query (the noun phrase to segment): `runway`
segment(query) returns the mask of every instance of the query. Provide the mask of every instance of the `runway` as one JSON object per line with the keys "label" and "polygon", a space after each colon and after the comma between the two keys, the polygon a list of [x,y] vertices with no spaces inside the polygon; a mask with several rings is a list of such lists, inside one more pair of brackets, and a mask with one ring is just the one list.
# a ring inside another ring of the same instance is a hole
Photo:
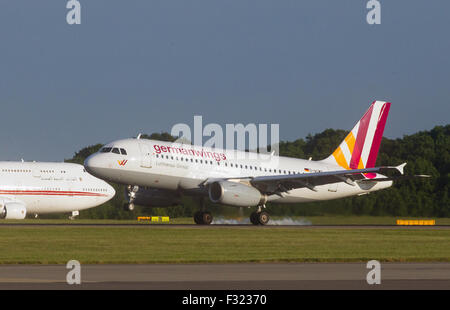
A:
{"label": "runway", "polygon": [[369,270],[364,263],[240,263],[238,264],[157,264],[135,265],[81,265],[81,285],[70,285],[66,283],[66,276],[69,271],[64,265],[6,265],[0,266],[0,290],[26,290],[35,289],[46,290],[50,289],[65,290],[101,289],[142,290],[292,290],[380,290],[389,289],[412,290],[450,290],[450,263],[381,263],[381,284],[368,285],[366,279]]}
{"label": "runway", "polygon": [[259,225],[257,226],[249,224],[215,224],[207,225],[185,224],[127,224],[105,223],[0,223],[0,228],[5,227],[128,227],[157,228],[192,228],[203,229],[226,228],[244,228],[267,229],[281,228],[302,229],[416,229],[439,230],[446,230],[450,229],[450,225],[434,225],[430,226],[412,225],[331,225],[267,225],[263,226]]}

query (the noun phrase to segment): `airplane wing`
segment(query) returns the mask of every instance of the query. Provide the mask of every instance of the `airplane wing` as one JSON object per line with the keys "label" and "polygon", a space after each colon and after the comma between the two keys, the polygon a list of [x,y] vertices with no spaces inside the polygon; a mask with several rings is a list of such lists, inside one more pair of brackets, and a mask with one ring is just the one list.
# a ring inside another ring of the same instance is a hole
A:
{"label": "airplane wing", "polygon": [[[235,178],[229,178],[234,180],[239,179],[246,180],[253,186],[263,193],[270,194],[277,194],[299,188],[306,188],[315,191],[317,186],[342,182],[355,186],[357,182],[377,182],[395,180],[400,178],[423,177],[429,177],[427,176],[403,176],[403,169],[406,164],[401,165],[396,167],[378,167],[362,169],[342,170],[297,174],[253,177]],[[377,178],[375,173],[386,174],[390,174],[393,172],[397,172],[397,176],[387,177],[384,176]],[[366,177],[366,174],[372,174],[375,178],[370,178]],[[209,182],[214,181],[218,181],[217,180],[208,180]]]}
{"label": "airplane wing", "polygon": [[363,174],[370,173],[385,173],[391,171],[399,171],[397,167],[376,167],[378,168],[357,169],[320,172],[299,174],[287,175],[267,176],[255,177],[250,180],[251,184],[262,192],[267,193],[274,193],[285,192],[293,189],[302,188],[309,188],[310,190],[317,191],[316,187],[322,185],[344,182],[350,185],[356,185],[355,181],[366,180],[366,176]]}

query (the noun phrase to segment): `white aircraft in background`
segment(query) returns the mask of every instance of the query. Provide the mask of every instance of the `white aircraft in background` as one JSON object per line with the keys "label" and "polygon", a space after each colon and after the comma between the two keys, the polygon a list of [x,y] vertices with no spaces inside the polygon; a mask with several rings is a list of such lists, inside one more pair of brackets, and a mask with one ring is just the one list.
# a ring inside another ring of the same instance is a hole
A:
{"label": "white aircraft in background", "polygon": [[[211,149],[205,147],[143,139],[128,139],[111,142],[86,159],[85,164],[86,169],[95,176],[117,183],[128,185],[128,207],[131,211],[135,203],[148,206],[169,206],[178,203],[181,194],[207,196],[212,202],[237,207],[255,207],[256,211],[251,214],[250,219],[253,224],[268,224],[269,216],[263,208],[267,202],[286,203],[295,203],[328,200],[364,194],[391,187],[394,179],[403,177],[404,164],[397,167],[375,167],[376,160],[390,106],[389,102],[375,101],[361,119],[333,153],[326,159],[318,161],[272,156],[271,160],[267,160],[268,155],[253,154],[254,159],[249,159],[249,153],[232,150]],[[201,210],[194,215],[194,219],[197,224],[211,224],[213,215],[206,211],[201,202]],[[381,174],[390,171],[397,171],[398,176],[388,177]]]}
{"label": "white aircraft in background", "polygon": [[72,212],[72,218],[77,215],[79,211],[97,206],[111,199],[115,194],[114,188],[104,181],[89,174],[82,165],[67,163],[16,162],[5,161],[0,163],[0,219],[24,219],[27,213],[36,215],[40,214]]}

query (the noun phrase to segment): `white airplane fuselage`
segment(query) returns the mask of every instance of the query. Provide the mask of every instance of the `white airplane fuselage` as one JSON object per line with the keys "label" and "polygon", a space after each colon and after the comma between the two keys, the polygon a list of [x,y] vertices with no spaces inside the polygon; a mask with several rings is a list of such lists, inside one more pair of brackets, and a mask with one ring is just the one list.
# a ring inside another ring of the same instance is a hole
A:
{"label": "white airplane fuselage", "polygon": [[107,183],[89,174],[82,165],[67,163],[18,162],[12,162],[4,161],[0,163],[0,207],[4,212],[4,207],[8,210],[8,205],[13,206],[23,206],[26,210],[26,214],[42,214],[77,211],[95,207],[111,199],[115,195],[115,190]]}
{"label": "white airplane fuselage", "polygon": [[[117,183],[128,185],[135,185],[175,191],[188,191],[200,188],[205,180],[243,178],[249,177],[286,175],[343,170],[340,166],[323,161],[314,161],[229,150],[215,149],[190,145],[143,139],[125,139],[106,144],[102,150],[109,149],[118,151],[112,152],[99,152],[92,155],[85,161],[85,166],[89,172],[100,178]],[[318,186],[313,190],[309,188],[301,188],[293,189],[281,195],[270,195],[267,201],[286,203],[293,203],[326,200],[364,194],[390,187],[393,182],[373,182],[373,184],[350,184],[342,182]],[[125,150],[126,155],[121,153],[120,149]]]}

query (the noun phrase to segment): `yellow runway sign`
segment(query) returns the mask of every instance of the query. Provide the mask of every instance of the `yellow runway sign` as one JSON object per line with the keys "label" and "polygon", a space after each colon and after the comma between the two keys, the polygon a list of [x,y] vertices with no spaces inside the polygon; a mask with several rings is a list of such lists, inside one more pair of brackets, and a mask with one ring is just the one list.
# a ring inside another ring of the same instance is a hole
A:
{"label": "yellow runway sign", "polygon": [[154,216],[150,217],[137,217],[137,220],[140,221],[147,221],[153,223],[160,223],[158,222],[168,223],[170,220],[170,218],[166,216],[162,217],[157,216]]}
{"label": "yellow runway sign", "polygon": [[412,225],[423,226],[425,225],[430,226],[435,225],[435,220],[403,220],[399,219],[398,221],[397,219],[397,225]]}

